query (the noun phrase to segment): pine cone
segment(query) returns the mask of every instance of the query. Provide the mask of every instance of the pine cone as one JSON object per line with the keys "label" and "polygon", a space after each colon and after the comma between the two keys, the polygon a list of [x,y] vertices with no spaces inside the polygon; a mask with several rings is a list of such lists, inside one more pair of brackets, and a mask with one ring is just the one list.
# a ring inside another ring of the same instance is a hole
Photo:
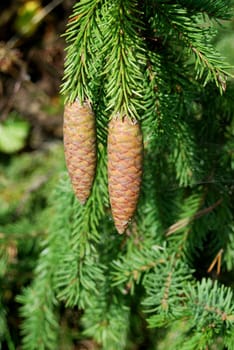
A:
{"label": "pine cone", "polygon": [[90,194],[95,173],[96,165],[96,141],[95,118],[94,114],[89,103],[84,101],[83,106],[77,99],[74,103],[65,106],[64,115],[64,125],[63,129],[64,133],[64,139],[65,157],[68,170],[75,193],[79,201],[84,205]]}
{"label": "pine cone", "polygon": [[129,221],[133,215],[136,208],[139,195],[142,171],[142,155],[143,147],[142,136],[139,124],[136,120],[134,121],[125,116],[124,118],[118,117],[113,117],[109,124],[108,139],[108,184],[112,213],[117,231],[121,234],[125,231]]}

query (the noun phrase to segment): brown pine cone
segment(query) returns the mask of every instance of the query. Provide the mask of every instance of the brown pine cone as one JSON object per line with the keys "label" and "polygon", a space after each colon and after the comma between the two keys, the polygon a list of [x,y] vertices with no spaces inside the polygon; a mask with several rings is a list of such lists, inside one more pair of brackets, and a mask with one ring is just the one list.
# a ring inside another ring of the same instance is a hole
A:
{"label": "brown pine cone", "polygon": [[96,164],[96,138],[95,117],[90,105],[87,101],[81,104],[77,99],[74,103],[65,105],[64,116],[64,124],[63,128],[64,134],[64,140],[65,158],[70,178],[76,195],[79,201],[84,205],[90,194],[95,174]]}
{"label": "brown pine cone", "polygon": [[109,124],[108,137],[108,186],[112,213],[117,231],[121,234],[125,231],[129,221],[132,217],[135,211],[137,205],[140,189],[141,178],[142,176],[143,144],[141,130],[139,124],[136,120],[133,121],[126,116],[124,117],[113,117]]}

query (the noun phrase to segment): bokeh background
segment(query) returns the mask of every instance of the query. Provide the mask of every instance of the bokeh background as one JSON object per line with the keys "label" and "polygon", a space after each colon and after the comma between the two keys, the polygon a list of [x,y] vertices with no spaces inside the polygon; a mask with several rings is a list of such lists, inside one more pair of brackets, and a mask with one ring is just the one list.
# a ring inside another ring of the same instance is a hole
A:
{"label": "bokeh background", "polygon": [[[49,209],[49,196],[65,168],[62,140],[62,129],[63,99],[59,93],[63,72],[64,52],[65,44],[63,34],[75,0],[2,0],[0,4],[0,349],[8,349],[13,350],[21,348],[19,305],[17,299],[23,288],[29,284],[33,277],[33,272],[41,246],[42,237],[46,235],[51,213]],[[75,310],[61,310],[62,320],[61,349],[82,349],[81,344],[77,342],[76,322],[77,316]],[[230,64],[234,66],[234,21],[217,26],[217,35],[215,39],[215,44],[217,48]],[[92,347],[91,343],[85,345],[87,349]]]}

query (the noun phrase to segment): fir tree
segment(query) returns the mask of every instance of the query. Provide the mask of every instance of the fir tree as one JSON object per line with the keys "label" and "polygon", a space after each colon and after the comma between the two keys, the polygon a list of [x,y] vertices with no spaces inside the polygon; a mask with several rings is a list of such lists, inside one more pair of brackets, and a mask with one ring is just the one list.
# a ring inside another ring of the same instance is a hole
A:
{"label": "fir tree", "polygon": [[[58,349],[60,336],[59,325],[59,310],[61,306],[82,310],[77,329],[80,338],[92,338],[102,350],[134,349],[138,346],[145,349],[181,349],[186,350],[209,349],[234,349],[234,303],[231,277],[234,269],[233,172],[234,105],[233,101],[234,85],[228,64],[215,49],[212,41],[216,32],[216,24],[231,18],[230,0],[157,0],[81,0],[75,4],[66,32],[67,52],[62,90],[67,104],[73,103],[77,99],[82,103],[88,100],[92,106],[96,120],[97,146],[98,156],[96,174],[91,193],[85,205],[81,205],[75,197],[68,176],[63,174],[51,201],[51,222],[48,234],[44,239],[33,282],[18,298],[24,320],[22,326],[23,350]],[[117,233],[110,208],[107,172],[107,145],[108,123],[116,115],[138,121],[142,129],[144,144],[143,176],[137,209],[123,236]]]}

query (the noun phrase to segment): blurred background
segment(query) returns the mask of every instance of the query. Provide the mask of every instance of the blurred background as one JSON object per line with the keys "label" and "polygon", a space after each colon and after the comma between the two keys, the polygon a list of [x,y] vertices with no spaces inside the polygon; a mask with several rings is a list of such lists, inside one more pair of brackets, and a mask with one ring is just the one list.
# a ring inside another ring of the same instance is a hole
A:
{"label": "blurred background", "polygon": [[[65,44],[62,35],[75,0],[2,0],[0,4],[0,349],[20,350],[20,319],[16,297],[24,286],[28,285],[32,279],[34,269],[40,249],[40,242],[47,233],[47,228],[49,224],[48,205],[48,194],[52,192],[61,173],[65,169],[62,140],[62,126],[63,100],[59,93],[60,86],[63,73],[64,51]],[[230,64],[234,66],[234,20],[229,23],[224,23],[218,30],[215,44]],[[73,310],[63,310],[63,326],[64,330],[69,328],[69,337],[74,345],[76,316]],[[64,332],[64,344],[61,348],[73,348],[67,345],[68,332]]]}
{"label": "blurred background", "polygon": [[[2,0],[0,4],[0,349],[20,349],[20,319],[16,297],[24,286],[28,285],[32,279],[34,269],[40,249],[40,244],[47,232],[49,216],[47,212],[49,195],[55,186],[61,173],[65,169],[62,142],[62,128],[63,100],[59,93],[60,86],[63,73],[64,51],[65,42],[61,36],[64,30],[73,5],[75,0]],[[64,330],[66,327],[66,316],[69,310],[64,313]],[[71,324],[71,314],[68,318]]]}

